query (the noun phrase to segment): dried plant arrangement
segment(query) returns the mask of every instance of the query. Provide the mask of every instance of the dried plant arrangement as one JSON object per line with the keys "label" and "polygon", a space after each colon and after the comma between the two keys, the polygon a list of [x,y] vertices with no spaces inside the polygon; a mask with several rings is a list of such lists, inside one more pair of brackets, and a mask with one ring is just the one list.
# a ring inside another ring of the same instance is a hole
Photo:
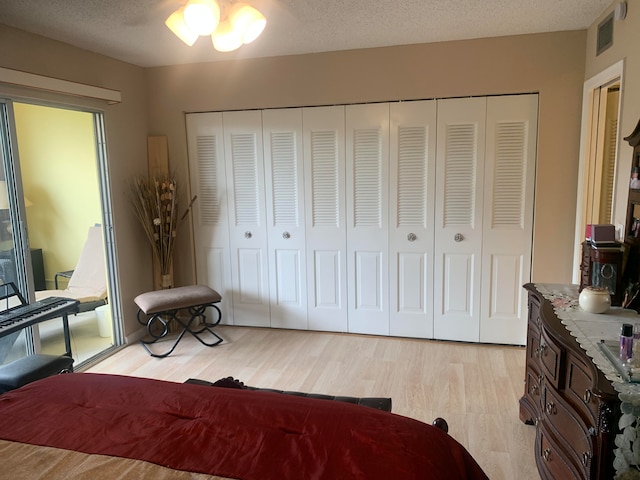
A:
{"label": "dried plant arrangement", "polygon": [[174,176],[167,175],[146,178],[138,177],[133,180],[131,187],[130,195],[134,211],[152,247],[154,257],[157,261],[163,276],[169,275],[172,265],[173,255],[178,227],[186,217],[191,206],[195,200],[193,199],[182,216],[178,219],[178,198],[177,183]]}

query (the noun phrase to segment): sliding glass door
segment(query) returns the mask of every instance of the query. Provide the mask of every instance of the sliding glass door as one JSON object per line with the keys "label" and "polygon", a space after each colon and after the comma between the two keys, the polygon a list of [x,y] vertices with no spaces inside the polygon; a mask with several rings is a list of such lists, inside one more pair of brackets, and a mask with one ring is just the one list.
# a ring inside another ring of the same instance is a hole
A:
{"label": "sliding glass door", "polygon": [[[70,318],[72,352],[77,366],[100,356],[122,343],[119,323],[111,319],[120,317],[111,313],[119,310],[119,299],[115,288],[116,282],[115,249],[110,214],[104,212],[111,212],[103,116],[101,112],[28,103],[0,99],[2,118],[0,137],[2,148],[2,170],[0,174],[0,282],[14,282],[25,299],[30,302],[50,296],[70,297],[81,301],[80,313]],[[3,337],[0,327],[0,364],[22,355],[33,352],[60,354],[64,352],[61,320],[50,320],[20,334]],[[91,280],[79,275],[81,260],[95,262],[101,268],[85,267],[83,271],[103,272],[97,283],[95,297],[91,300],[73,297],[73,285]],[[7,208],[2,204],[4,184],[6,187]],[[5,256],[7,266],[7,274],[2,271]],[[0,312],[6,308],[0,304]]]}

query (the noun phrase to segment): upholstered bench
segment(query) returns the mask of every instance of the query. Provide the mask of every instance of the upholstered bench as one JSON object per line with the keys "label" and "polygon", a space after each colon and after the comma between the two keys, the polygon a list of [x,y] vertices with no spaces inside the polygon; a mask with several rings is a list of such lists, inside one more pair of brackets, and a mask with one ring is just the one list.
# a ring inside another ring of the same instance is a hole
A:
{"label": "upholstered bench", "polygon": [[64,355],[60,356],[40,354],[36,354],[26,356],[4,365],[0,366],[0,394],[23,386],[34,381],[61,373],[69,373],[73,371],[73,358]]}
{"label": "upholstered bench", "polygon": [[232,377],[227,377],[214,382],[203,380],[190,378],[185,383],[225,388],[233,388],[258,391],[264,391],[282,394],[325,400],[330,400],[344,402],[374,408],[388,412],[391,412],[392,404],[392,399],[383,397],[364,397],[336,396],[321,394],[308,393],[293,391],[287,391],[274,389],[253,387],[244,385],[244,383]]}
{"label": "upholstered bench", "polygon": [[[207,286],[201,285],[191,285],[182,287],[152,291],[138,295],[134,300],[139,309],[137,315],[138,322],[147,327],[148,337],[142,339],[141,343],[151,356],[161,358],[170,355],[187,332],[191,334],[205,346],[213,347],[224,340],[210,329],[219,324],[221,317],[221,312],[217,305],[222,299],[219,293]],[[182,329],[169,350],[161,354],[155,353],[150,349],[150,345],[167,336],[169,332],[169,324],[173,321]],[[212,322],[207,321],[205,313],[209,306],[217,312],[217,318]],[[205,341],[202,337],[206,332],[215,338],[214,342]],[[188,312],[188,319],[184,320],[178,312]]]}

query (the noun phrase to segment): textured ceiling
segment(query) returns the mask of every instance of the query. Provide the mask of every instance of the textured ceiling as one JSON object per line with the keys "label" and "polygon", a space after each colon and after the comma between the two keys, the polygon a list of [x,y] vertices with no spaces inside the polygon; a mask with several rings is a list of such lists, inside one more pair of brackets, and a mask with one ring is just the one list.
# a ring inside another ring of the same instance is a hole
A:
{"label": "textured ceiling", "polygon": [[267,26],[263,34],[252,44],[230,53],[215,52],[208,38],[200,37],[193,47],[186,46],[164,26],[164,19],[184,1],[168,0],[0,0],[0,23],[12,26],[144,67],[331,51],[521,34],[586,29],[611,5],[610,0],[247,0],[267,17]]}

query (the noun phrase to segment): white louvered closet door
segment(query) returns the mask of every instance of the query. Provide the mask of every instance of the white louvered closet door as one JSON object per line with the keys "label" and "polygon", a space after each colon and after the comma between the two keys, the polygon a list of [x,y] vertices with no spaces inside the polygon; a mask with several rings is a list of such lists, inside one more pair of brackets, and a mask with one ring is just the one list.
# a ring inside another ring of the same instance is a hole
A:
{"label": "white louvered closet door", "polygon": [[434,291],[434,338],[439,339],[479,342],[482,233],[486,98],[438,99],[437,141],[435,240]]}
{"label": "white louvered closet door", "polygon": [[267,237],[264,178],[262,124],[260,111],[223,112],[224,141],[230,226],[230,239],[233,292],[234,324],[249,326],[270,326],[270,309]]}
{"label": "white louvered closet door", "polygon": [[193,219],[197,283],[209,286],[220,293],[222,297],[220,305],[222,316],[222,323],[233,324],[232,282],[231,270],[228,215],[227,208],[226,168],[224,159],[222,113],[204,113],[200,114],[189,114],[186,117],[191,194],[198,197],[193,206]]}
{"label": "white louvered closet door", "polygon": [[389,104],[347,105],[346,110],[347,249],[348,295],[349,299],[348,320],[349,332],[384,335],[389,335],[389,295],[388,224],[389,108]]}
{"label": "white louvered closet door", "polygon": [[267,223],[270,289],[271,326],[276,328],[307,329],[307,290],[305,226],[304,219],[304,173],[302,141],[302,109],[283,109],[281,110],[266,110],[262,112],[266,199],[267,199]]}
{"label": "white louvered closet door", "polygon": [[390,296],[390,335],[433,339],[433,253],[434,239],[433,234],[435,190],[436,122],[436,101],[394,103],[390,105],[390,220],[389,224]]}
{"label": "white louvered closet door", "polygon": [[480,341],[484,343],[526,344],[527,298],[522,285],[530,281],[535,163],[536,153],[538,95],[520,95],[518,96],[490,97],[487,101],[487,123],[484,191],[485,197],[483,240],[482,292],[480,326]]}
{"label": "white louvered closet door", "polygon": [[345,182],[345,106],[340,106],[303,108],[303,125],[305,182],[307,275],[308,323],[311,330],[346,332],[348,328],[347,317],[348,310],[347,293]]}

